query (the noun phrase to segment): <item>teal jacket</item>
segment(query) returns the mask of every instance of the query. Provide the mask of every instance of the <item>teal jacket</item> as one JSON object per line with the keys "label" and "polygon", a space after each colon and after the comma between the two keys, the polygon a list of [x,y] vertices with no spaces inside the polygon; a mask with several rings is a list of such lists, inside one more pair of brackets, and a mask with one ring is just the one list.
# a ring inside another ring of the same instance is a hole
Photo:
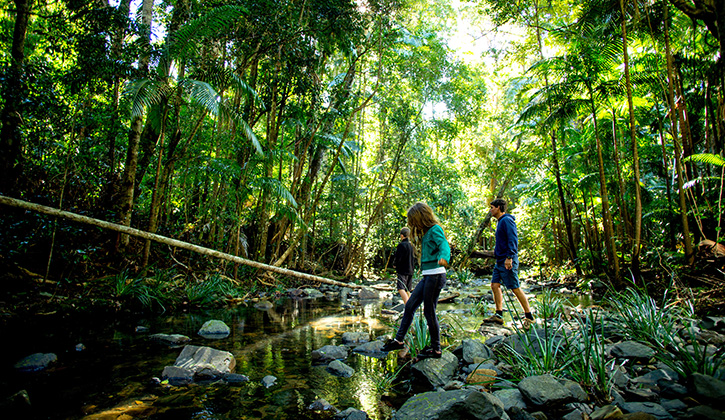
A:
{"label": "teal jacket", "polygon": [[441,226],[436,224],[427,230],[422,239],[421,250],[421,269],[423,270],[439,268],[438,262],[441,258],[450,264],[450,247],[445,237],[445,235]]}

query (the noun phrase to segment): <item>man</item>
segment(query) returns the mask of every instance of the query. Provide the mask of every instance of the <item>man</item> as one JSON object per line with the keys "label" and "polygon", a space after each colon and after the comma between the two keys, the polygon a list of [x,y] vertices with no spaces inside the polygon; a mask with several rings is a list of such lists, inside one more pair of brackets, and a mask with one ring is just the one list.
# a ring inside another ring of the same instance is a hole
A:
{"label": "man", "polygon": [[414,250],[412,245],[409,240],[410,229],[405,227],[400,230],[400,239],[396,249],[393,261],[393,266],[396,270],[397,278],[397,288],[404,304],[408,301],[412,287],[412,279],[414,272]]}
{"label": "man", "polygon": [[518,276],[518,240],[517,229],[514,216],[506,213],[506,201],[498,198],[490,203],[491,215],[498,220],[496,229],[494,254],[496,261],[491,280],[491,288],[493,293],[496,313],[484,321],[503,325],[503,296],[501,288],[501,283],[514,293],[523,309],[525,317],[522,322],[524,329],[528,329],[534,322],[527,297],[520,288]]}

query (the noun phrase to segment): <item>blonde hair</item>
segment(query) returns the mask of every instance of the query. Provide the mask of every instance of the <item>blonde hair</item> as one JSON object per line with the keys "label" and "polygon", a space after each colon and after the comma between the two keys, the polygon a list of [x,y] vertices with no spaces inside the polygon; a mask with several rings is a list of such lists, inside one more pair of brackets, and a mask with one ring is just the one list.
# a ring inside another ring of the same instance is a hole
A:
{"label": "blonde hair", "polygon": [[407,218],[408,224],[414,232],[422,231],[423,235],[431,227],[440,223],[438,219],[433,212],[432,208],[423,202],[417,202],[407,210]]}

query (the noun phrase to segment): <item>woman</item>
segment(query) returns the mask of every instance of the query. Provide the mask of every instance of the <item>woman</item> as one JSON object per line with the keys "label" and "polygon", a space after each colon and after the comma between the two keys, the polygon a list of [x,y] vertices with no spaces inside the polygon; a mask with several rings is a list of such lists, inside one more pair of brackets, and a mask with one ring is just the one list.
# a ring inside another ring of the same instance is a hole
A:
{"label": "woman", "polygon": [[436,308],[439,295],[446,282],[446,271],[450,258],[450,248],[442,228],[431,207],[420,201],[409,208],[407,214],[408,224],[415,236],[422,232],[421,249],[421,266],[423,278],[417,285],[406,302],[401,324],[394,339],[390,340],[380,349],[385,352],[404,348],[404,338],[412,322],[416,310],[422,303],[424,306],[424,313],[430,333],[431,344],[418,354],[418,358],[440,358],[442,354],[440,340],[440,330],[436,314]]}

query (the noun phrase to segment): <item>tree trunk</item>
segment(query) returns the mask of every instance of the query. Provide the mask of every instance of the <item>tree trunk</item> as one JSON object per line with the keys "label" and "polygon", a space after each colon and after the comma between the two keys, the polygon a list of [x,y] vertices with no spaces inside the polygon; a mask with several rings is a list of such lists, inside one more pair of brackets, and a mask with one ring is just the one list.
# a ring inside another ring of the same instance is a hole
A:
{"label": "tree trunk", "polygon": [[155,234],[113,223],[49,207],[7,197],[0,195],[0,204],[59,217],[73,221],[119,232],[125,235],[135,236],[197,253],[246,265],[259,269],[298,278],[309,281],[330,284],[342,287],[359,288],[363,286],[345,283],[326,278],[268,265],[245,259],[215,250]]}
{"label": "tree trunk", "polygon": [[557,191],[565,226],[568,242],[567,250],[576,270],[577,276],[582,276],[581,268],[578,259],[576,245],[574,241],[571,219],[569,208],[564,196],[563,186],[561,180],[561,175],[558,156],[557,139],[555,133],[552,132],[551,137],[552,157],[553,168],[557,186]]}
{"label": "tree trunk", "polygon": [[[125,226],[130,226],[134,200],[134,190],[137,166],[138,166],[138,156],[139,146],[143,124],[143,116],[136,116],[132,118],[131,127],[131,131],[129,135],[128,146],[120,196],[120,203],[121,211],[119,219],[121,224]],[[152,18],[153,0],[143,0],[141,19],[141,37],[143,44],[147,50],[150,49],[150,42]],[[144,53],[139,60],[138,68],[141,76],[144,77],[148,71],[150,57],[148,53]],[[129,242],[129,236],[121,234],[120,247],[125,248]]]}
{"label": "tree trunk", "polygon": [[34,0],[15,0],[16,14],[10,55],[11,61],[8,74],[3,84],[2,97],[5,104],[0,115],[0,123],[2,127],[0,131],[0,192],[15,194],[18,180],[22,171],[22,152],[21,143],[22,139],[19,127],[22,121],[20,113],[20,105],[23,99],[24,91],[22,85],[25,54],[25,44],[31,7]]}
{"label": "tree trunk", "polygon": [[620,7],[622,15],[622,30],[623,50],[625,81],[626,88],[629,114],[630,136],[632,144],[632,152],[635,192],[635,209],[634,232],[632,248],[632,254],[631,267],[634,274],[639,275],[639,263],[641,248],[642,208],[642,202],[640,180],[640,173],[638,147],[636,135],[636,130],[630,74],[628,51],[626,20],[626,7],[627,0],[620,0]]}
{"label": "tree trunk", "polygon": [[677,175],[678,192],[683,234],[683,238],[685,249],[685,258],[689,265],[694,264],[694,255],[688,223],[686,198],[684,189],[681,148],[680,146],[677,125],[674,95],[674,82],[673,59],[670,47],[669,36],[667,9],[665,9],[665,39],[666,57],[668,80],[668,100],[670,108],[669,114],[670,118],[674,148],[675,168]]}
{"label": "tree trunk", "polygon": [[607,187],[607,180],[604,168],[602,145],[600,137],[598,133],[598,124],[596,116],[596,108],[593,93],[590,86],[589,91],[589,99],[593,120],[594,130],[597,152],[597,157],[599,176],[603,224],[604,226],[605,246],[610,272],[613,276],[615,286],[619,286],[621,277],[619,271],[619,263],[614,236],[612,218],[609,209],[609,199]]}

